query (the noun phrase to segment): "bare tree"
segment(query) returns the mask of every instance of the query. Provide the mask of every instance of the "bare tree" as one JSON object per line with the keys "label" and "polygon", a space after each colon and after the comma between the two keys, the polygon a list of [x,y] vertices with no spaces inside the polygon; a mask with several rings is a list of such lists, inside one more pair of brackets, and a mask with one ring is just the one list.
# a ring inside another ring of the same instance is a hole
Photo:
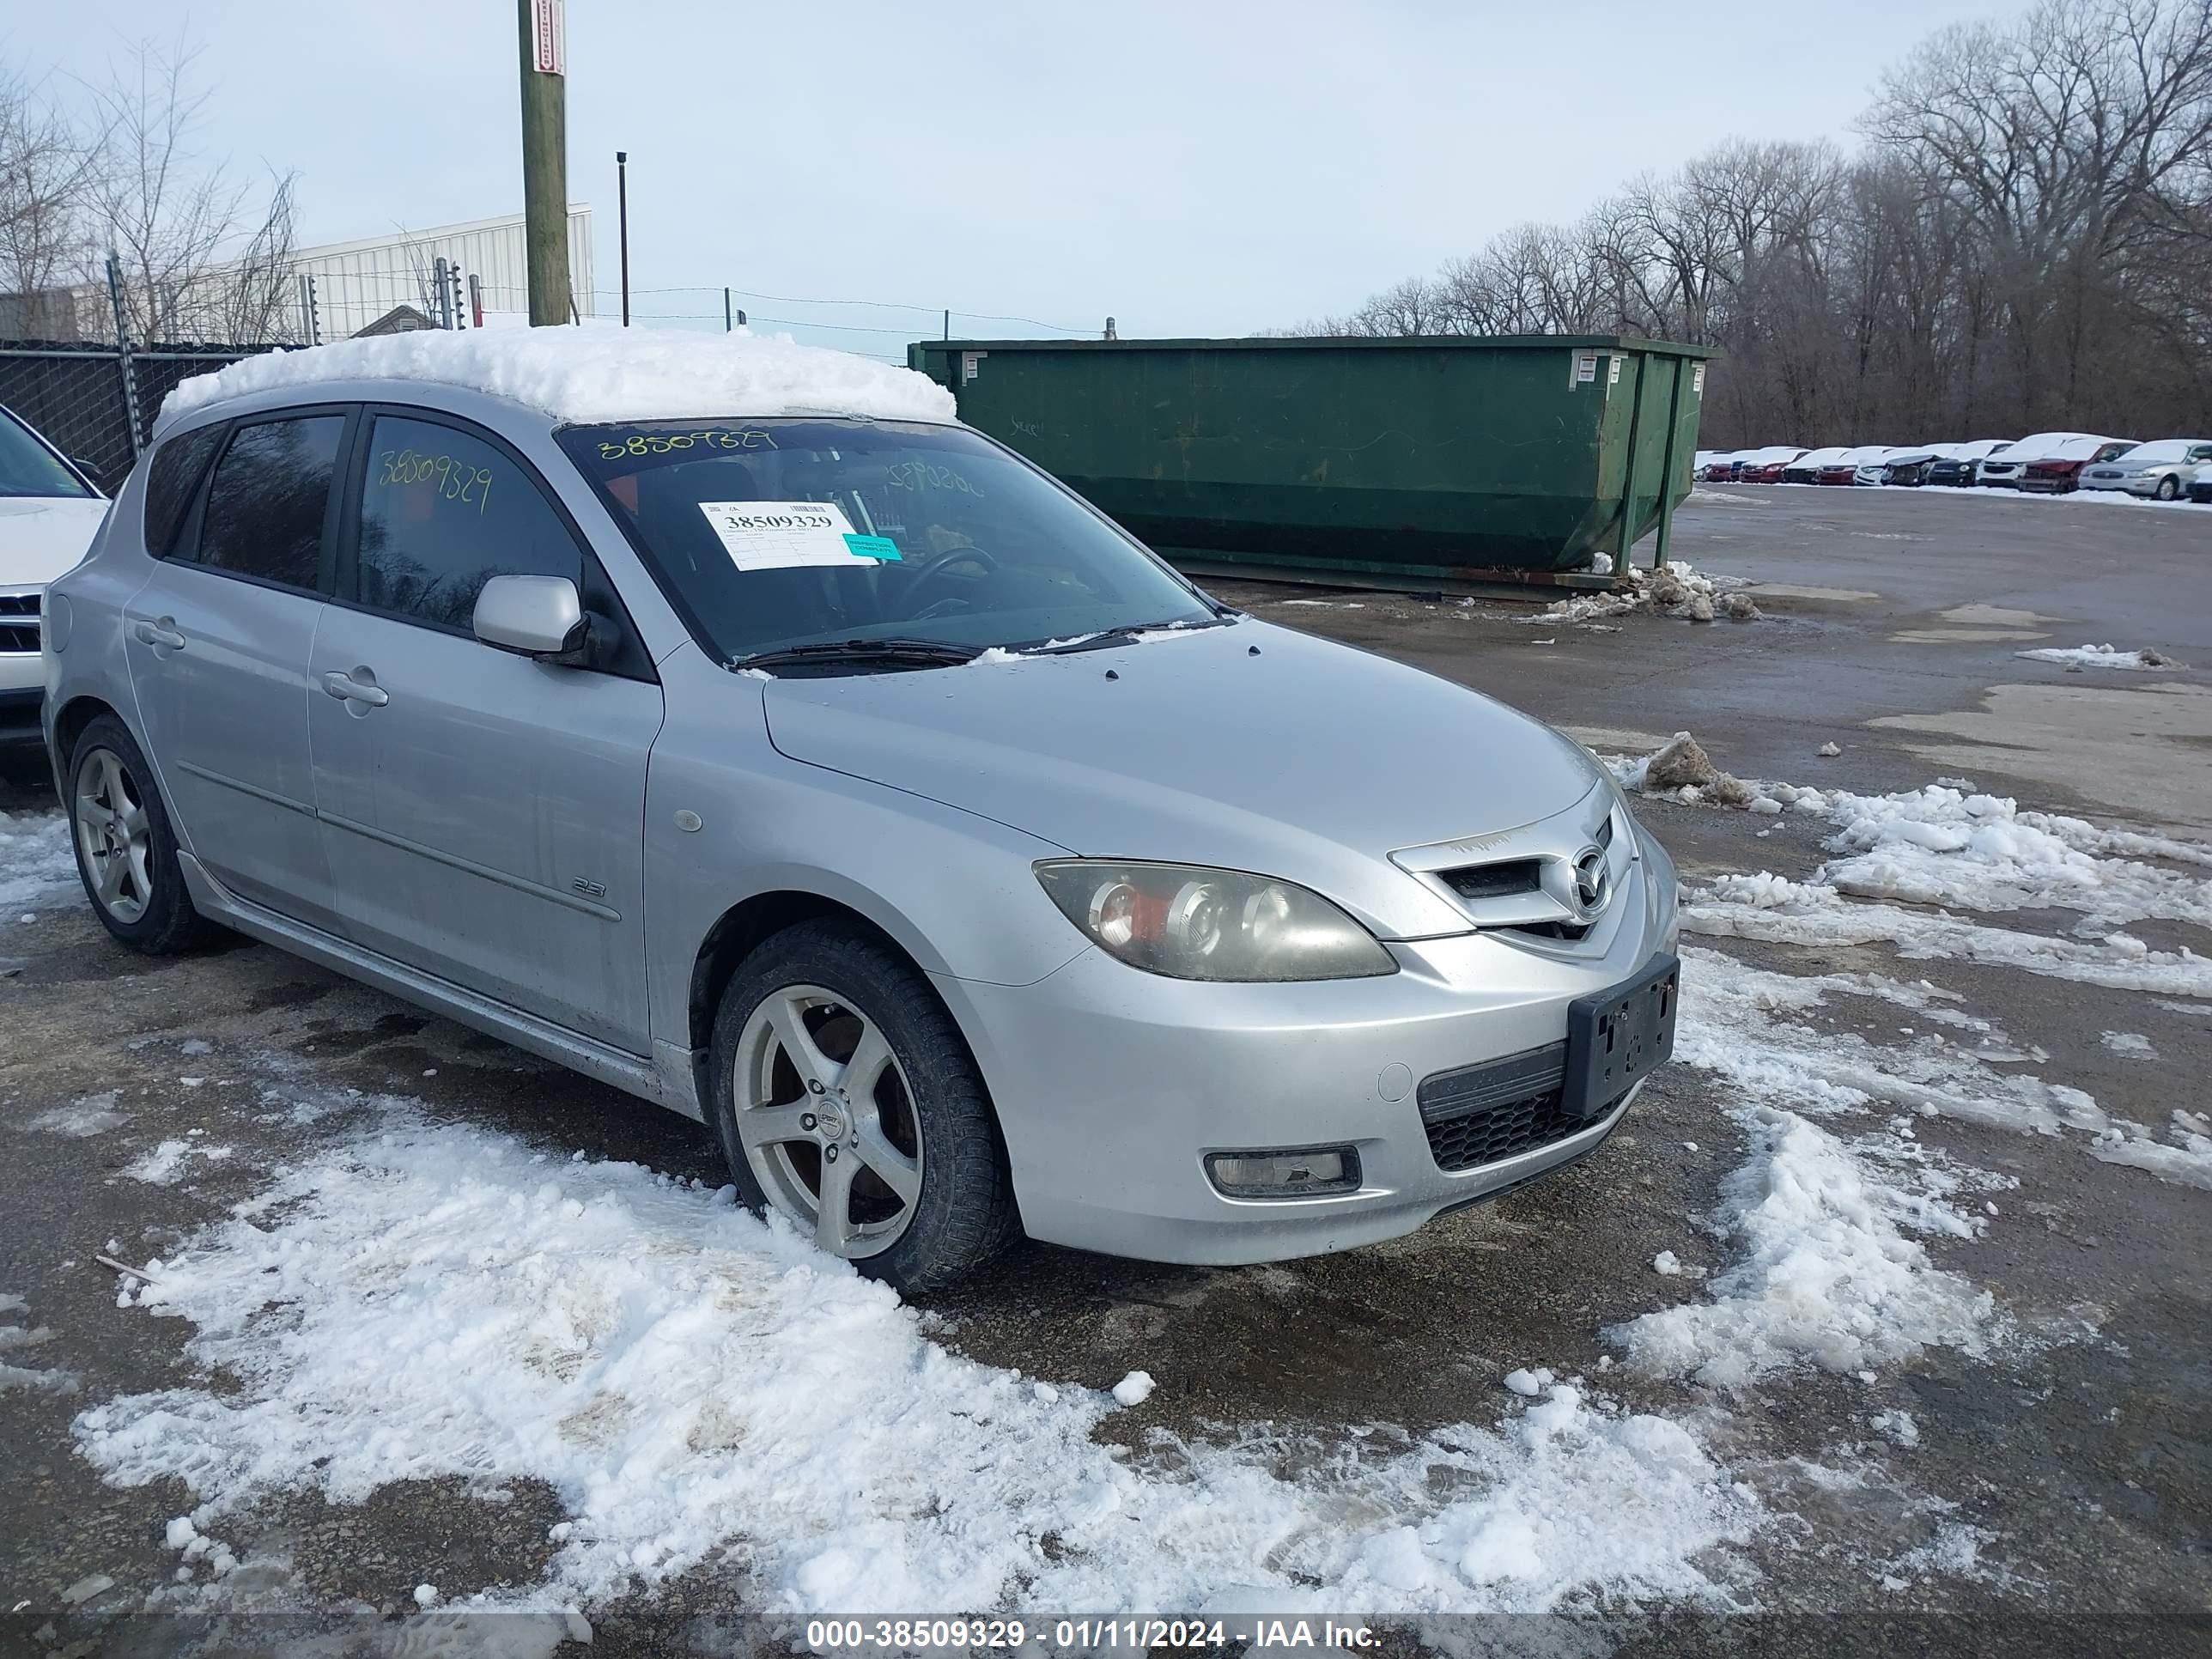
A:
{"label": "bare tree", "polygon": [[106,133],[101,159],[88,191],[90,223],[121,265],[125,320],[140,340],[167,341],[216,337],[247,342],[281,336],[289,318],[285,277],[292,261],[293,174],[273,174],[264,199],[248,184],[234,182],[225,164],[205,162],[192,148],[207,94],[189,82],[193,53],[141,45],[91,96]]}
{"label": "bare tree", "polygon": [[0,294],[11,299],[0,331],[73,336],[77,327],[74,305],[63,289],[82,272],[93,255],[93,242],[85,210],[87,192],[101,158],[100,134],[88,135],[46,91],[14,76],[0,77]]}
{"label": "bare tree", "polygon": [[1428,279],[1408,279],[1356,313],[1347,325],[1385,332],[1601,331],[1664,336],[1722,348],[1706,385],[1705,429],[1714,441],[1832,442],[2003,436],[2057,424],[2148,434],[2212,430],[2212,0],[2049,0],[2013,26],[1954,27],[1936,33],[1883,80],[1863,123],[1867,150],[1848,160],[1829,143],[1729,143],[1668,176],[1635,179],[1570,227],[1516,227]]}

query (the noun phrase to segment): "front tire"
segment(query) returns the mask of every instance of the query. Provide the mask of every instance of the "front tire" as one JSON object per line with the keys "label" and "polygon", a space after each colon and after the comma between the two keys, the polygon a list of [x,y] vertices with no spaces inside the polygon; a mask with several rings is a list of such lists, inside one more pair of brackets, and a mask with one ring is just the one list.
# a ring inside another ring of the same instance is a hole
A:
{"label": "front tire", "polygon": [[91,720],[79,737],[70,756],[69,810],[79,874],[100,922],[115,939],[142,953],[156,956],[177,954],[203,944],[214,929],[195,911],[180,873],[177,842],[149,766],[129,730],[112,714]]}
{"label": "front tire", "polygon": [[2175,500],[2179,493],[2178,481],[2172,474],[2160,478],[2156,489],[2156,499],[2161,501],[2171,501]]}
{"label": "front tire", "polygon": [[1015,1231],[1012,1186],[995,1119],[979,1073],[954,1022],[925,978],[879,939],[856,924],[828,919],[799,923],[757,945],[726,988],[716,1017],[711,1049],[711,1113],[739,1195],[750,1208],[779,1211],[823,1249],[907,1293],[955,1283],[993,1255]]}

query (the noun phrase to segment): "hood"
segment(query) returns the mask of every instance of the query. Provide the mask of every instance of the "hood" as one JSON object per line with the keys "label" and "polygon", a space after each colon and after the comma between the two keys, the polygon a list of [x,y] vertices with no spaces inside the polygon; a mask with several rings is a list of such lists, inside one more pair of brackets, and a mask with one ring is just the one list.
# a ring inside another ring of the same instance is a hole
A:
{"label": "hood", "polygon": [[110,504],[103,498],[31,497],[0,496],[0,588],[46,585],[74,567],[86,553]]}
{"label": "hood", "polygon": [[1468,931],[1466,916],[1388,861],[1391,851],[1510,830],[1565,811],[1588,796],[1601,774],[1586,750],[1531,718],[1462,686],[1352,647],[1249,619],[1109,648],[913,672],[774,680],[764,696],[770,738],[781,753],[999,820],[1079,854],[1206,864],[1297,881],[1338,902],[1383,936],[1417,937]]}

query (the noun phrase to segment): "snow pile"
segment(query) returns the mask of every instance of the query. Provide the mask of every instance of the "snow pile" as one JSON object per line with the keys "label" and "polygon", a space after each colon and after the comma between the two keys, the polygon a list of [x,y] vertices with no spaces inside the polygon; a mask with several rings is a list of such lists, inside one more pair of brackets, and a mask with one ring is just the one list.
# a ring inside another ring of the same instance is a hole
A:
{"label": "snow pile", "polygon": [[[1803,883],[1766,872],[1724,876],[1690,895],[1683,925],[1692,932],[1819,946],[1891,941],[1909,958],[1955,956],[2121,989],[2212,997],[2212,961],[2188,948],[2158,952],[2122,929],[2131,921],[2164,920],[2212,925],[2211,846],[2089,822],[2070,816],[2021,810],[2014,799],[1978,793],[1961,779],[1881,796],[1737,779],[1721,770],[1686,732],[1647,757],[1601,757],[1622,788],[1692,804],[1710,801],[1823,818],[1837,828],[1824,845],[1834,856]],[[2064,907],[2084,914],[2074,939],[2014,933],[1929,911],[1851,902],[1854,896],[1993,912]]]}
{"label": "snow pile", "polygon": [[1689,732],[1678,732],[1669,742],[1650,756],[1633,760],[1610,757],[1605,761],[1622,787],[1640,793],[1667,793],[1686,805],[1709,799],[1728,805],[1750,806],[1759,792],[1732,775],[1718,769]]}
{"label": "snow pile", "polygon": [[2020,810],[2015,800],[1937,785],[1880,797],[1767,786],[1799,810],[1817,811],[1839,827],[1826,848],[1844,856],[1826,864],[1819,878],[1846,893],[1991,911],[2057,907],[2083,910],[2100,927],[2156,917],[2212,927],[2212,878],[2162,869],[2124,856],[2131,853],[2212,868],[2212,847],[2134,832],[2102,830],[2079,818]]}
{"label": "snow pile", "polygon": [[556,1595],[605,1598],[714,1560],[745,1577],[750,1603],[793,1611],[999,1606],[1018,1589],[1036,1606],[1203,1607],[1241,1601],[1419,1611],[1549,1608],[1598,1592],[1724,1602],[1715,1551],[1749,1537],[1762,1512],[1686,1429],[1561,1386],[1495,1429],[1462,1424],[1418,1442],[1387,1428],[1335,1441],[1257,1428],[1226,1446],[1164,1440],[1158,1464],[1091,1437],[1114,1401],[1100,1389],[1044,1386],[940,1350],[893,1294],[718,1194],[628,1164],[552,1162],[509,1138],[385,1110],[376,1128],[277,1173],[267,1192],[170,1256],[141,1304],[193,1321],[192,1364],[234,1382],[131,1395],[78,1415],[81,1452],[118,1486],[179,1478],[194,1494],[198,1529],[262,1494],[307,1486],[347,1503],[398,1479],[546,1480],[567,1505],[550,1572]]}
{"label": "snow pile", "polygon": [[2161,1144],[2134,1125],[2116,1126],[2098,1139],[2089,1150],[2102,1161],[2141,1169],[2171,1182],[2212,1191],[2212,1120],[2205,1114],[2176,1109],[2172,1115],[2173,1145]]}
{"label": "snow pile", "polygon": [[1954,1211],[1917,1199],[1875,1177],[1852,1149],[1806,1117],[1778,1109],[1759,1109],[1753,1115],[1753,1158],[1723,1182],[1722,1224],[1742,1255],[1710,1281],[1714,1300],[1646,1313],[1613,1329],[1633,1367],[1655,1373],[1689,1375],[1704,1382],[1733,1389],[1802,1358],[1838,1372],[1911,1359],[1929,1346],[1946,1346],[1978,1356],[1996,1311],[1992,1297],[1932,1265],[1924,1247],[1903,1231],[1942,1218],[1957,1237],[1972,1236],[1972,1223]]}
{"label": "snow pile", "polygon": [[1592,626],[1603,619],[1643,612],[1694,622],[1712,622],[1717,614],[1735,621],[1758,621],[1763,615],[1746,593],[1723,591],[1741,586],[1736,579],[1707,576],[1684,562],[1674,562],[1656,571],[1631,567],[1610,592],[1582,596],[1554,602],[1534,613],[1510,618],[1516,624]]}
{"label": "snow pile", "polygon": [[12,814],[0,811],[0,922],[12,920],[23,906],[52,897],[58,889],[78,883],[68,818],[61,811]]}
{"label": "snow pile", "polygon": [[2098,668],[2128,671],[2145,671],[2186,667],[2168,654],[2153,647],[2134,651],[2121,651],[2108,643],[2066,648],[2051,647],[2019,651],[2014,654],[2023,659],[2061,664],[2072,668]]}
{"label": "snow pile", "polygon": [[1707,1281],[1708,1300],[1650,1312],[1610,1330],[1634,1368],[1734,1389],[1800,1362],[1850,1372],[1907,1359],[1930,1346],[1981,1354],[2004,1328],[1990,1296],[1936,1265],[1915,1234],[1968,1239],[1987,1224],[1957,1201],[1972,1181],[1917,1143],[1905,1118],[1849,1139],[1814,1121],[1887,1106],[2054,1133],[2063,1121],[2102,1130],[2107,1121],[2087,1095],[2032,1078],[2002,1076],[1957,1046],[1935,1039],[1906,1050],[1877,1049],[1857,1036],[1817,1030],[1786,1017],[1838,994],[1874,995],[1909,1006],[1929,1006],[1935,994],[1893,982],[1836,975],[1807,978],[1767,972],[1694,947],[1686,951],[1678,1059],[1732,1081],[1726,1112],[1747,1134],[1750,1157],[1725,1179],[1713,1226],[1738,1251],[1735,1260]]}
{"label": "snow pile", "polygon": [[949,422],[957,419],[953,396],[921,374],[848,353],[797,343],[788,337],[634,330],[613,331],[548,327],[521,331],[428,330],[260,355],[180,382],[162,404],[163,422],[219,399],[331,382],[390,380],[434,383],[475,390],[522,403],[561,421],[580,422],[821,415]]}

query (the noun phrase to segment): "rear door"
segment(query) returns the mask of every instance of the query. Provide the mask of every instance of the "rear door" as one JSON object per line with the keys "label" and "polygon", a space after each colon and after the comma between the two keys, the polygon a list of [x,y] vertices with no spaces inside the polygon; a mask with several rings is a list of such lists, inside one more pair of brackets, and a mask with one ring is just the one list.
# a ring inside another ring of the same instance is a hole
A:
{"label": "rear door", "polygon": [[[313,644],[309,723],[315,795],[343,930],[365,947],[633,1054],[648,1048],[643,954],[643,809],[647,754],[661,725],[661,691],[604,574],[535,470],[503,441],[473,424],[425,410],[385,408],[368,412],[348,498],[337,595]],[[561,574],[577,581],[593,620],[593,666],[556,666],[482,644],[471,630],[477,592],[494,574]]]}
{"label": "rear door", "polygon": [[[317,821],[308,744],[308,659],[331,586],[339,494],[334,486],[352,416],[344,407],[324,407],[256,416],[170,439],[155,459],[149,483],[168,472],[170,487],[198,492],[182,526],[149,513],[149,534],[160,541],[152,577],[125,608],[125,639],[145,744],[191,852],[223,885],[248,900],[300,921],[327,928],[333,921],[331,880]],[[216,447],[221,450],[202,488],[198,480]]]}

